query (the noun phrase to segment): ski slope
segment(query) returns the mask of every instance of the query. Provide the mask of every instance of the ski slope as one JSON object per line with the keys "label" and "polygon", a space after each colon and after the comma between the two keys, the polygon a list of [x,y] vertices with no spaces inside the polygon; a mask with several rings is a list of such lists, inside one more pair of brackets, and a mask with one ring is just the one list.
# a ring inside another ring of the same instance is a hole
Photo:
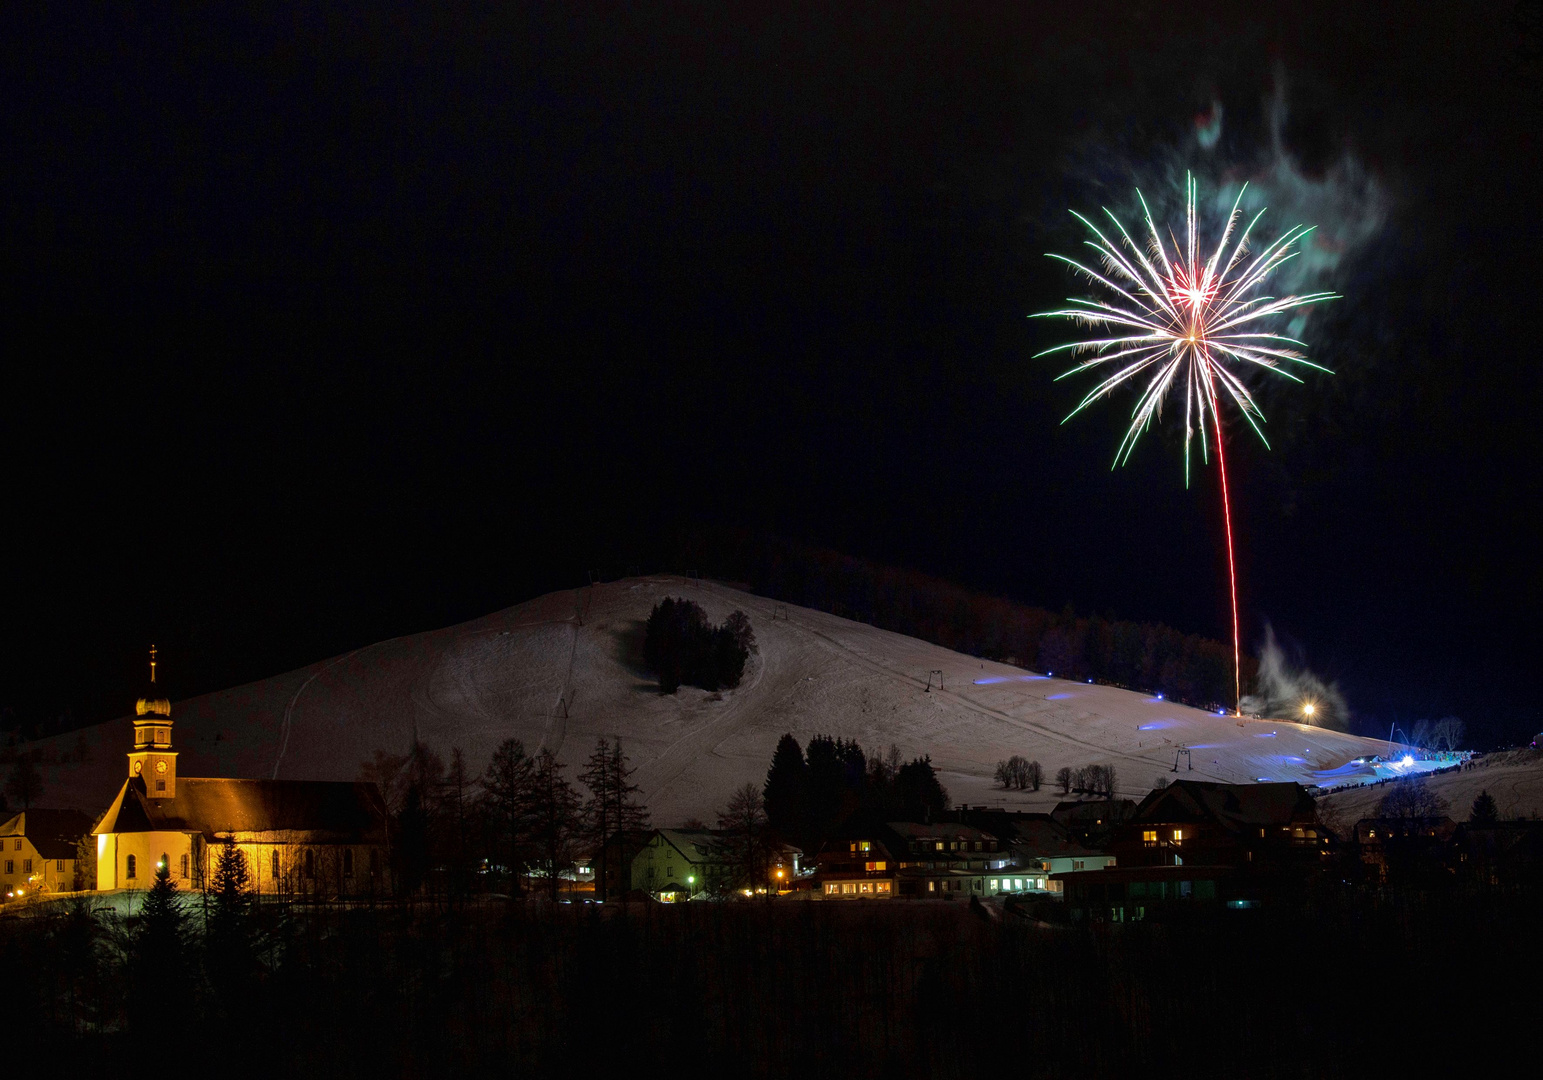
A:
{"label": "ski slope", "polygon": [[[1294,780],[1314,784],[1355,759],[1387,751],[1387,743],[1286,722],[1240,721],[1135,692],[1051,678],[812,610],[789,606],[717,583],[658,576],[617,581],[550,594],[468,623],[382,642],[267,680],[176,703],[174,739],[181,774],[352,780],[377,750],[402,752],[416,737],[446,755],[459,747],[479,773],[501,740],[518,737],[531,750],[547,746],[576,773],[598,738],[621,737],[657,824],[712,818],[736,786],[762,780],[778,737],[790,731],[802,741],[819,732],[856,739],[872,752],[895,744],[904,756],[930,755],[955,802],[1047,810],[1058,793],[1002,791],[991,782],[996,762],[1016,753],[1042,762],[1048,779],[1062,765],[1113,764],[1120,794],[1138,798],[1172,773],[1180,745],[1192,751],[1178,766],[1184,777],[1235,782]],[[686,688],[662,697],[641,662],[643,625],[653,605],[668,595],[696,600],[716,623],[738,608],[749,614],[759,646],[739,688],[719,694]],[[123,777],[132,727],[128,717],[37,744],[50,761],[84,743],[90,760],[45,765],[46,802],[94,811],[106,805]]]}

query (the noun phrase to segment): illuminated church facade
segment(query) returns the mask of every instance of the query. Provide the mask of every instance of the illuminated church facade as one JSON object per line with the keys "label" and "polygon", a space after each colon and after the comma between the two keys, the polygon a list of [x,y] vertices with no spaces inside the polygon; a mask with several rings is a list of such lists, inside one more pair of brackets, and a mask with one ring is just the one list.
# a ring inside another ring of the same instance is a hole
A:
{"label": "illuminated church facade", "polygon": [[136,702],[133,745],[128,754],[128,776],[117,796],[93,830],[97,852],[97,890],[148,889],[163,861],[180,889],[202,889],[211,878],[221,850],[231,840],[245,858],[251,887],[259,893],[324,898],[378,895],[389,891],[389,814],[378,789],[373,783],[180,777],[172,741],[171,705],[156,683],[155,649],[151,649],[151,689]]}

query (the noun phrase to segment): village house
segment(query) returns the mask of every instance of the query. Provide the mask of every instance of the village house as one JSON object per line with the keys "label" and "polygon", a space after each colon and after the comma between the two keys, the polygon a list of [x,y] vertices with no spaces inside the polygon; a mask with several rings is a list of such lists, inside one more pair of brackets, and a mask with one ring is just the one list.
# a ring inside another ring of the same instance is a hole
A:
{"label": "village house", "polygon": [[996,835],[963,822],[934,823],[889,822],[829,843],[819,851],[815,887],[816,896],[823,899],[948,899],[997,896],[1046,890],[1048,874],[1039,864],[1018,865],[1011,852]]}
{"label": "village house", "polygon": [[1257,907],[1267,898],[1295,890],[1326,861],[1333,838],[1317,819],[1316,804],[1297,783],[1230,784],[1182,780],[1149,793],[1118,833],[1112,849],[1118,865],[1104,870],[1055,874],[1051,881],[1062,885],[1073,918],[1118,921],[1146,918],[1158,912],[1210,904],[1242,909]]}
{"label": "village house", "polygon": [[689,898],[708,889],[725,872],[718,851],[716,834],[706,829],[660,829],[654,831],[632,859],[632,887],[669,902]]}
{"label": "village house", "polygon": [[[1053,875],[1116,866],[1117,858],[1106,852],[1086,846],[1073,837],[1067,828],[1048,814],[982,808],[974,810],[965,808],[956,812],[961,820],[995,834],[1010,853],[1010,864],[1014,869],[1031,873],[1024,888],[1059,894],[1062,888]],[[1011,890],[1007,887],[1005,878],[999,891],[988,884],[988,889],[1005,893],[1023,891],[1015,874]]]}
{"label": "village house", "polygon": [[1372,881],[1387,882],[1391,870],[1398,877],[1447,873],[1452,840],[1459,826],[1447,815],[1411,817],[1374,817],[1359,819],[1354,828],[1354,836],[1361,865]]}
{"label": "village house", "polygon": [[14,815],[0,825],[0,895],[5,899],[20,899],[41,894],[67,892],[90,886],[84,878],[93,867],[77,867],[77,850],[81,840],[91,832],[91,819],[81,812],[70,809],[31,808]]}
{"label": "village house", "polygon": [[128,778],[92,832],[97,846],[96,889],[148,889],[162,864],[180,888],[201,888],[209,879],[222,846],[230,840],[245,858],[252,888],[259,893],[325,897],[377,894],[389,890],[388,811],[374,783],[179,777],[172,741],[171,705],[155,684],[155,651],[151,650],[151,690],[136,703],[133,747],[128,753]]}

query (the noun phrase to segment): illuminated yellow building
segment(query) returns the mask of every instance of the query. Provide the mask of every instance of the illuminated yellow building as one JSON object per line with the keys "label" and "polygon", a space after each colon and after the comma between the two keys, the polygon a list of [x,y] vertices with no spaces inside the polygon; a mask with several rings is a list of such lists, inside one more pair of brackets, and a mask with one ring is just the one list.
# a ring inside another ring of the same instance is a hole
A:
{"label": "illuminated yellow building", "polygon": [[0,899],[19,899],[34,895],[72,891],[75,887],[77,844],[91,829],[91,819],[76,810],[31,808],[0,822]]}
{"label": "illuminated yellow building", "polygon": [[128,779],[95,828],[98,890],[147,889],[152,882],[158,865],[164,862],[180,888],[202,888],[212,874],[223,843],[232,839],[245,858],[251,884],[258,893],[326,897],[380,894],[388,890],[388,812],[374,783],[179,777],[172,741],[171,706],[156,684],[155,649],[151,650],[151,691],[137,701],[133,745],[128,754]]}

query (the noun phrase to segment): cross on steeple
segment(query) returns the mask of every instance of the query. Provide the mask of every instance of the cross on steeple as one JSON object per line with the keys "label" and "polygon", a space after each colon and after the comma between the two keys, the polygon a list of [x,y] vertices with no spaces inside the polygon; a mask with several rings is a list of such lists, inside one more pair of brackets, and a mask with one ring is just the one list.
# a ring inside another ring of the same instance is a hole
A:
{"label": "cross on steeple", "polygon": [[149,649],[150,681],[153,685],[156,680],[156,671],[157,663],[156,659],[157,651],[156,646],[152,644]]}

